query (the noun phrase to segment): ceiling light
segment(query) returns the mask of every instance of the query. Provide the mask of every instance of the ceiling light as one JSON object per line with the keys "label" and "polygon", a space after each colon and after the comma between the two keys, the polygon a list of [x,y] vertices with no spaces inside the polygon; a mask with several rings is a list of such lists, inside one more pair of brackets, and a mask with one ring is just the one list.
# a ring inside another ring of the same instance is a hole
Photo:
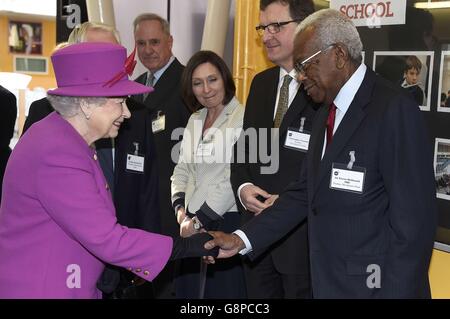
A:
{"label": "ceiling light", "polygon": [[435,9],[450,8],[450,1],[443,1],[433,2],[427,1],[429,2],[418,2],[414,4],[414,7],[424,9]]}

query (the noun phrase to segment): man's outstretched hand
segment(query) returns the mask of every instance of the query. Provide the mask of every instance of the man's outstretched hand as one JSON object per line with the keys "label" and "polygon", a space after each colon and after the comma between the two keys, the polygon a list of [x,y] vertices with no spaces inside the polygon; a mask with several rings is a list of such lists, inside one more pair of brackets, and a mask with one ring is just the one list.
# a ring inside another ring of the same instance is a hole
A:
{"label": "man's outstretched hand", "polygon": [[[239,236],[235,234],[229,234],[218,231],[210,231],[209,234],[215,238],[205,243],[204,247],[209,250],[215,247],[219,247],[220,249],[217,258],[227,258],[231,257],[235,255],[240,251],[245,248],[245,244]],[[214,263],[214,259],[212,257],[204,258],[206,263]]]}

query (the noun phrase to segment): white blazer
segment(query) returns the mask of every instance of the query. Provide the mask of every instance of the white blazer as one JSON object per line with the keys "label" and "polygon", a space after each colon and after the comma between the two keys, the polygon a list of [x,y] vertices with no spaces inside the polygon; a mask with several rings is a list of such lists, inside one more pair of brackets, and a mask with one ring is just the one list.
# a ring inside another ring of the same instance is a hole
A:
{"label": "white blazer", "polygon": [[172,201],[175,211],[178,206],[183,206],[191,213],[201,213],[212,221],[216,221],[229,211],[238,211],[230,180],[230,164],[232,157],[233,146],[241,134],[243,122],[244,108],[235,97],[225,107],[202,139],[202,131],[207,113],[206,107],[192,114],[184,131],[179,160],[171,178],[172,183],[171,187]]}

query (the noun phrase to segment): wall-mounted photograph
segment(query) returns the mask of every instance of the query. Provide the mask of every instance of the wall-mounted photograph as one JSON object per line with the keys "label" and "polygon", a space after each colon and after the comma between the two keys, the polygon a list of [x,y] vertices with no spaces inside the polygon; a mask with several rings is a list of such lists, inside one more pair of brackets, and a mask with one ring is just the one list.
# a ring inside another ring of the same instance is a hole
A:
{"label": "wall-mounted photograph", "polygon": [[403,88],[411,94],[418,104],[422,111],[430,111],[432,84],[432,79],[434,55],[434,51],[375,51],[374,54],[373,68],[378,74]]}
{"label": "wall-mounted photograph", "polygon": [[435,172],[436,190],[437,198],[445,199],[450,201],[450,139],[435,138],[435,142],[434,163]]}
{"label": "wall-mounted photograph", "polygon": [[450,51],[442,51],[440,66],[439,95],[437,111],[440,112],[450,112]]}
{"label": "wall-mounted photograph", "polygon": [[42,24],[40,23],[25,22],[13,21],[9,21],[9,38],[8,36],[9,49],[11,53],[30,54],[42,54]]}

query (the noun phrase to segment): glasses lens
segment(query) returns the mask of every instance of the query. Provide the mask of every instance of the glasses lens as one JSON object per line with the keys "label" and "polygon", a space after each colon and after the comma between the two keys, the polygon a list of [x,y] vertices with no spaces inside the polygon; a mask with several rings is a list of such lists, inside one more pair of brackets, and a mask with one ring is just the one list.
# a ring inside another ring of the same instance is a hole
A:
{"label": "glasses lens", "polygon": [[256,29],[257,33],[261,36],[263,35],[264,31],[264,27],[262,26],[258,26]]}
{"label": "glasses lens", "polygon": [[275,24],[269,25],[269,32],[273,34],[276,33],[280,32],[280,25],[277,23],[273,23]]}

